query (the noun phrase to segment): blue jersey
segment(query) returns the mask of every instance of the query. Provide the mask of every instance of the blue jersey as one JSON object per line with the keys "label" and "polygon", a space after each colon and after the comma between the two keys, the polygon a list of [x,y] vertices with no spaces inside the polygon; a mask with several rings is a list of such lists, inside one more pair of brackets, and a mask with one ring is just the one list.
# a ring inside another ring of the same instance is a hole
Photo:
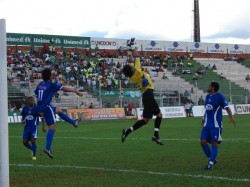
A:
{"label": "blue jersey", "polygon": [[214,93],[216,94],[209,95],[209,93],[206,97],[205,104],[205,109],[206,109],[204,117],[205,123],[204,122],[204,127],[212,127],[221,128],[222,126],[222,109],[224,109],[228,107],[228,104],[223,95],[219,93]]}
{"label": "blue jersey", "polygon": [[26,105],[23,109],[21,113],[22,118],[25,122],[25,125],[28,126],[35,126],[39,124],[39,119],[38,108],[35,104],[33,107],[30,107]]}
{"label": "blue jersey", "polygon": [[55,93],[57,93],[63,86],[60,84],[53,83],[49,81],[44,81],[40,83],[39,83],[37,87],[34,92],[37,98],[37,105],[39,109],[40,112],[44,111],[50,103]]}

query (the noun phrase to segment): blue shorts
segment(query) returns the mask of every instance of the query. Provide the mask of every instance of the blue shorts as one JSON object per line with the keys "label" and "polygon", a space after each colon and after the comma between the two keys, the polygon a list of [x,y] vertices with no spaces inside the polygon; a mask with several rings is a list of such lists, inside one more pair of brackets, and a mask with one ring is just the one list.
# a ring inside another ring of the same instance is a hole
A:
{"label": "blue shorts", "polygon": [[23,140],[28,140],[30,141],[32,139],[36,139],[38,134],[38,126],[36,125],[25,125],[24,127],[23,136]]}
{"label": "blue shorts", "polygon": [[203,127],[200,138],[200,140],[205,140],[210,143],[215,142],[221,143],[222,141],[221,132],[222,134],[222,128],[210,127]]}
{"label": "blue shorts", "polygon": [[49,105],[47,107],[43,112],[44,118],[46,122],[46,123],[48,126],[52,125],[56,123],[56,107]]}

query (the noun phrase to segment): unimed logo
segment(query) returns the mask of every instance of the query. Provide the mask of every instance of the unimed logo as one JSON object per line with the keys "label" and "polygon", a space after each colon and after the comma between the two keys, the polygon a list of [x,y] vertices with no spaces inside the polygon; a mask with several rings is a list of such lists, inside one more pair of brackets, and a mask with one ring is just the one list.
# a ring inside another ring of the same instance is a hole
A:
{"label": "unimed logo", "polygon": [[249,114],[250,112],[250,105],[237,105],[236,108],[237,113],[240,114]]}

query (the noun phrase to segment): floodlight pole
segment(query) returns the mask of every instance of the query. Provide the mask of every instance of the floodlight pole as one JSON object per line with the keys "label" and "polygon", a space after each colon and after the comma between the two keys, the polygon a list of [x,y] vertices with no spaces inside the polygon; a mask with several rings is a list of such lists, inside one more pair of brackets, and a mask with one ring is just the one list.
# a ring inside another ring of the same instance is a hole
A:
{"label": "floodlight pole", "polygon": [[0,171],[0,187],[9,187],[9,153],[8,132],[8,110],[7,83],[7,65],[6,34],[6,23],[5,19],[0,19],[0,85],[1,89],[0,94],[0,108],[1,106],[0,115]]}

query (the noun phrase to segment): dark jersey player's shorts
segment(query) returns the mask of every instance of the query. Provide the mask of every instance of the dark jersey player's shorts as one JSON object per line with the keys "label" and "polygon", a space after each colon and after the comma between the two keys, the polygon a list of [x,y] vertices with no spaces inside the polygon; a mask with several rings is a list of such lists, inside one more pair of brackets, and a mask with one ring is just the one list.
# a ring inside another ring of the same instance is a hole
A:
{"label": "dark jersey player's shorts", "polygon": [[143,116],[144,118],[148,118],[150,119],[155,115],[159,114],[161,112],[159,107],[158,104],[154,98],[153,92],[151,93],[143,93],[142,100],[144,108],[143,112]]}

